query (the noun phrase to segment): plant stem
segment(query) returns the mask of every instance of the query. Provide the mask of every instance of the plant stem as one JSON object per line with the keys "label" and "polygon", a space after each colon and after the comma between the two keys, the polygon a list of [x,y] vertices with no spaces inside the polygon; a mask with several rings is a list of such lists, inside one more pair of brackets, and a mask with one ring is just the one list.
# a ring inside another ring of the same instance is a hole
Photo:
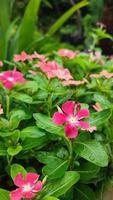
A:
{"label": "plant stem", "polygon": [[9,95],[6,95],[6,115],[7,119],[9,115],[10,101]]}
{"label": "plant stem", "polygon": [[73,149],[71,140],[70,140],[66,137],[65,136],[65,141],[66,141],[69,153],[69,165],[72,170],[73,155]]}

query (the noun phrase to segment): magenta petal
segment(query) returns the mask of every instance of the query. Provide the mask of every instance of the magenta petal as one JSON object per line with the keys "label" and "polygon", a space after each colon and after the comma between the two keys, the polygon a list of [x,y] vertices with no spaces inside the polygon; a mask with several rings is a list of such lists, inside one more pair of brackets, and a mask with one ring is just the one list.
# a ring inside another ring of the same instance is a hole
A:
{"label": "magenta petal", "polygon": [[90,124],[88,122],[80,121],[78,122],[78,126],[79,126],[83,129],[89,130],[88,129],[90,128]]}
{"label": "magenta petal", "polygon": [[33,198],[36,194],[37,193],[34,193],[31,191],[27,192],[25,192],[23,193],[23,197],[29,199]]}
{"label": "magenta petal", "polygon": [[34,192],[39,192],[41,189],[42,191],[43,185],[41,181],[38,181],[35,185],[33,191]]}
{"label": "magenta petal", "polygon": [[19,187],[22,187],[25,183],[25,182],[21,173],[17,174],[17,175],[14,179],[14,184]]}
{"label": "magenta petal", "polygon": [[69,124],[67,124],[65,128],[65,133],[68,138],[76,138],[78,134],[78,131],[76,127]]}
{"label": "magenta petal", "polygon": [[52,118],[53,123],[58,124],[56,125],[61,125],[65,123],[66,122],[66,118],[65,114],[64,114],[60,112],[55,112]]}
{"label": "magenta petal", "polygon": [[22,196],[22,190],[20,188],[15,190],[11,192],[10,193],[10,199],[13,200],[21,200]]}
{"label": "magenta petal", "polygon": [[38,180],[39,176],[38,174],[34,173],[27,173],[26,177],[25,181],[26,179],[26,183],[30,183],[32,185]]}
{"label": "magenta petal", "polygon": [[62,109],[67,115],[74,114],[74,110],[75,102],[73,101],[69,101],[65,102],[62,106]]}
{"label": "magenta petal", "polygon": [[89,117],[89,113],[90,114],[88,109],[80,109],[82,110],[78,111],[77,116],[76,114],[77,119],[81,119],[84,118]]}

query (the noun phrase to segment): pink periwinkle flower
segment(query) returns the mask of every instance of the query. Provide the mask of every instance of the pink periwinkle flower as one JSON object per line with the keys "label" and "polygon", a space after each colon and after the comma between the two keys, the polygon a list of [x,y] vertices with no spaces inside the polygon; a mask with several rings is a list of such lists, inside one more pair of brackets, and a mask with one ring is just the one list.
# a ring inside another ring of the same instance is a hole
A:
{"label": "pink periwinkle flower", "polygon": [[54,61],[49,61],[51,62],[39,62],[38,65],[35,66],[38,67],[42,70],[41,71],[45,72],[48,78],[53,78],[57,77],[59,79],[64,80],[68,80],[73,79],[73,78],[69,70],[65,68],[64,68],[58,64],[58,63]]}
{"label": "pink periwinkle flower", "polygon": [[27,60],[28,58],[28,54],[24,51],[22,51],[21,54],[18,54],[14,55],[14,61],[17,62],[22,61],[23,62]]}
{"label": "pink periwinkle flower", "polygon": [[9,70],[1,73],[0,76],[0,82],[1,80],[3,84],[7,89],[11,89],[15,84],[20,83],[25,83],[26,81],[24,78],[22,73],[18,71],[17,72],[15,68],[14,70]]}
{"label": "pink periwinkle flower", "polygon": [[67,57],[71,59],[73,59],[77,54],[77,52],[67,49],[59,49],[58,54],[59,56],[63,57]]}
{"label": "pink periwinkle flower", "polygon": [[[80,103],[76,103],[73,101],[69,101],[65,102],[62,106],[62,111],[60,112],[55,112],[52,118],[52,121],[57,125],[61,125],[65,124],[65,128],[64,129],[65,133],[68,138],[76,138],[78,134],[78,130],[77,127],[79,127],[83,130],[92,131],[90,124],[87,122],[81,120],[84,118],[85,118],[89,117],[89,113],[90,114],[88,109],[81,109]],[[94,127],[93,128],[94,130]]]}
{"label": "pink periwinkle flower", "polygon": [[13,200],[20,200],[24,198],[29,199],[33,198],[40,190],[42,190],[43,185],[41,181],[38,181],[39,177],[39,175],[35,173],[27,173],[26,177],[24,178],[20,172],[14,179],[14,183],[18,188],[15,190],[11,192],[10,193],[10,199]]}

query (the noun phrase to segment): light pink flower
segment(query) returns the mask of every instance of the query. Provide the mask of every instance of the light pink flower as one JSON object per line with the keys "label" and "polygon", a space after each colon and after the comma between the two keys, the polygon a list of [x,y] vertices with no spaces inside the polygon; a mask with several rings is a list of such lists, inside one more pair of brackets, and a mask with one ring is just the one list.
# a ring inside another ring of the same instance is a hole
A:
{"label": "light pink flower", "polygon": [[77,52],[67,49],[59,49],[58,54],[59,56],[63,57],[67,57],[71,59],[73,59],[77,54]]}
{"label": "light pink flower", "polygon": [[20,83],[25,83],[26,81],[24,78],[22,73],[18,71],[17,72],[15,68],[14,70],[9,70],[1,73],[0,76],[0,82],[1,80],[3,84],[7,89],[11,89],[15,84]]}
{"label": "light pink flower", "polygon": [[28,70],[29,73],[33,75],[37,75],[37,72],[36,72],[32,70]]}
{"label": "light pink flower", "polygon": [[0,115],[3,114],[3,109],[0,103]]}
{"label": "light pink flower", "polygon": [[72,85],[77,86],[82,85],[88,82],[86,81],[88,80],[84,79],[82,80],[72,80],[62,81],[62,83],[64,86],[68,86]]}
{"label": "light pink flower", "polygon": [[3,67],[3,63],[4,62],[0,61],[0,67]]}
{"label": "light pink flower", "polygon": [[42,190],[43,185],[41,181],[38,181],[39,177],[39,175],[35,173],[27,173],[26,177],[24,178],[20,172],[19,175],[18,173],[14,180],[14,184],[19,187],[15,190],[11,192],[10,191],[10,196],[11,200],[20,200],[24,198],[29,199],[33,198],[40,190]]}
{"label": "light pink flower", "polygon": [[53,78],[57,77],[59,79],[64,80],[68,80],[73,79],[72,75],[71,75],[69,70],[60,66],[57,62],[53,61],[49,62],[40,62],[36,65],[34,66],[40,68],[42,72],[43,70],[44,74],[45,72],[48,78]]}
{"label": "light pink flower", "polygon": [[105,77],[105,78],[109,79],[113,77],[113,73],[111,73],[106,70],[102,70],[100,73],[100,75]]}
{"label": "light pink flower", "polygon": [[59,79],[69,81],[67,80],[73,79],[72,75],[71,75],[69,70],[65,68],[60,68],[62,69],[58,68],[60,69],[52,70],[53,76],[58,78]]}
{"label": "light pink flower", "polygon": [[24,51],[22,51],[21,54],[18,54],[14,55],[14,61],[17,62],[22,61],[23,62],[27,60],[28,58],[28,54]]}
{"label": "light pink flower", "polygon": [[90,114],[88,109],[81,109],[80,103],[76,103],[73,101],[69,101],[65,102],[62,106],[62,111],[60,112],[55,112],[52,118],[52,121],[57,125],[61,125],[66,124],[65,128],[64,129],[65,133],[68,138],[76,138],[78,134],[77,126],[78,127],[79,127],[83,130],[89,130],[90,128],[90,124],[88,122],[82,121],[81,120],[81,119],[89,117],[89,113]]}
{"label": "light pink flower", "polygon": [[93,104],[93,108],[98,112],[102,111],[103,110],[101,104],[97,102],[94,106]]}

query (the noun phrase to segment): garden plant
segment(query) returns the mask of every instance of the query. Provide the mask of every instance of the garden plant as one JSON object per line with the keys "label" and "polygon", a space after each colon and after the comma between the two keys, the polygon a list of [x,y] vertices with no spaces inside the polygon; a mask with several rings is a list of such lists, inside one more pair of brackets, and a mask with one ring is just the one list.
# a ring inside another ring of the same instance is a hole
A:
{"label": "garden plant", "polygon": [[[37,14],[41,1],[39,0],[30,0],[25,10],[24,16],[21,20],[21,24],[17,23],[18,19],[11,23],[8,21],[9,28],[0,22],[0,32],[6,34],[0,35],[0,137],[0,200],[24,200],[28,199],[41,200],[104,200],[106,190],[112,190],[113,186],[113,88],[113,56],[103,55],[99,43],[101,39],[107,38],[112,41],[112,36],[108,34],[102,24],[88,30],[88,38],[85,38],[85,44],[88,43],[88,49],[78,46],[78,47],[61,41],[59,36],[55,34],[72,15],[81,8],[90,4],[87,0],[80,1],[67,10],[48,30],[46,34],[36,30],[36,22]],[[14,2],[8,4],[9,0],[4,0],[4,3],[0,0],[0,6],[3,6],[4,10],[0,15],[4,16],[9,19],[7,15],[11,13],[11,6]],[[6,12],[8,8],[10,5],[10,12]],[[3,22],[3,18],[0,18],[1,22]],[[47,6],[49,1],[46,1]]]}

